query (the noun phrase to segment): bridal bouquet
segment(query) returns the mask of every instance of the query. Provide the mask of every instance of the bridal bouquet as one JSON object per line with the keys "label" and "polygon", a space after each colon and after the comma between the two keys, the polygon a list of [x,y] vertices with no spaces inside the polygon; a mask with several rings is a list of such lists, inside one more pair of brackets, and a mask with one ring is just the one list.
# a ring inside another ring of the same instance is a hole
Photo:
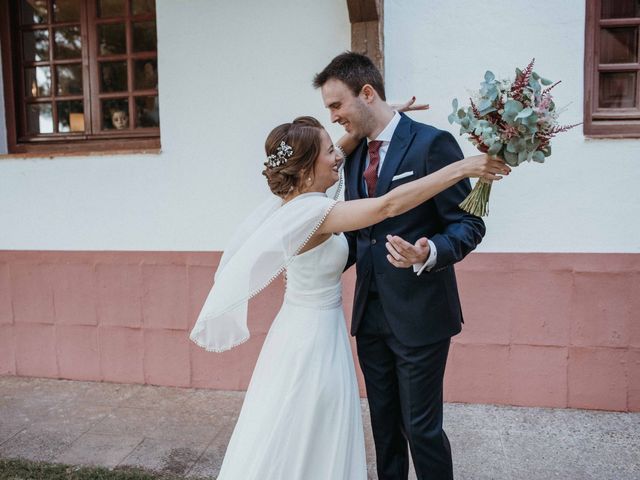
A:
{"label": "bridal bouquet", "polygon": [[[500,158],[513,168],[526,161],[544,162],[545,158],[551,155],[551,139],[559,133],[566,131],[580,124],[562,126],[558,125],[558,112],[550,92],[560,81],[555,83],[542,77],[533,71],[534,58],[524,70],[516,69],[515,81],[497,80],[491,71],[487,71],[475,100],[470,98],[470,106],[460,109],[456,98],[452,101],[453,111],[448,118],[451,124],[456,123],[460,125],[460,134],[468,134],[471,142],[482,152]],[[492,181],[480,178],[467,198],[459,205],[462,209],[477,216],[484,216],[488,214],[488,204]]]}

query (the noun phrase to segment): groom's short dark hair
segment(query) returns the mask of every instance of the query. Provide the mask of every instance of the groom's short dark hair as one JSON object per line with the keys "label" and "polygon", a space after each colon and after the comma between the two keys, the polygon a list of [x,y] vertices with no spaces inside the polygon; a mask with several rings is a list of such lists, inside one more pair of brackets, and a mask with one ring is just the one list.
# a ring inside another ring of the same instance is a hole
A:
{"label": "groom's short dark hair", "polygon": [[321,72],[316,74],[313,81],[313,86],[318,89],[331,79],[336,79],[341,81],[348,86],[355,96],[358,96],[364,85],[369,84],[374,88],[382,100],[386,101],[386,98],[383,79],[380,72],[371,60],[367,56],[352,52],[347,51],[335,57]]}

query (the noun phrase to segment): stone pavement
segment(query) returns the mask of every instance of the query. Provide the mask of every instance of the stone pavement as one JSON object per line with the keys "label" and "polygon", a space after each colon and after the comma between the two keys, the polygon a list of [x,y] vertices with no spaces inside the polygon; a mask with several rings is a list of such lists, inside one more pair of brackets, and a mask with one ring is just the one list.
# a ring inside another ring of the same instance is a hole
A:
{"label": "stone pavement", "polygon": [[[131,465],[193,477],[216,477],[243,398],[242,392],[232,392],[4,376],[0,376],[0,458],[23,458],[80,465],[89,464],[106,466]],[[561,479],[640,480],[640,414],[459,404],[446,404],[445,424],[452,446],[457,480],[508,479],[514,480]],[[370,479],[376,479],[367,406],[363,401]]]}

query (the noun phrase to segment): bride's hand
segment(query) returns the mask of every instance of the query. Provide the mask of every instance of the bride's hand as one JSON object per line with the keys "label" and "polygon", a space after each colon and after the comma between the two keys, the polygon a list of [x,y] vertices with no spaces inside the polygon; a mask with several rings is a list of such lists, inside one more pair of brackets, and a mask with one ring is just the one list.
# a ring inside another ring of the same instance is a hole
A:
{"label": "bride's hand", "polygon": [[495,157],[492,157],[487,154],[478,155],[467,157],[460,161],[462,166],[463,173],[465,177],[481,177],[487,180],[498,180],[502,179],[502,175],[507,175],[510,173],[511,169],[505,162]]}
{"label": "bride's hand", "polygon": [[391,104],[390,106],[395,110],[399,112],[417,111],[422,110],[428,110],[431,106],[428,104],[415,104],[416,98],[414,95],[410,100],[402,104]]}

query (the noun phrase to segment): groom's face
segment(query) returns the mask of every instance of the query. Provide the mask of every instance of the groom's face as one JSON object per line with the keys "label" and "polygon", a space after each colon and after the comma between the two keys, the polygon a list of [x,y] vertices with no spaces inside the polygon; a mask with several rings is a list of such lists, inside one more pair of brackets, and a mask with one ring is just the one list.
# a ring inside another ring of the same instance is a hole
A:
{"label": "groom's face", "polygon": [[353,135],[359,138],[366,137],[369,133],[370,115],[369,108],[366,102],[362,99],[360,95],[356,96],[348,86],[340,80],[334,79],[330,79],[321,87],[321,91],[325,107],[329,109],[332,122],[341,124],[349,134]]}

